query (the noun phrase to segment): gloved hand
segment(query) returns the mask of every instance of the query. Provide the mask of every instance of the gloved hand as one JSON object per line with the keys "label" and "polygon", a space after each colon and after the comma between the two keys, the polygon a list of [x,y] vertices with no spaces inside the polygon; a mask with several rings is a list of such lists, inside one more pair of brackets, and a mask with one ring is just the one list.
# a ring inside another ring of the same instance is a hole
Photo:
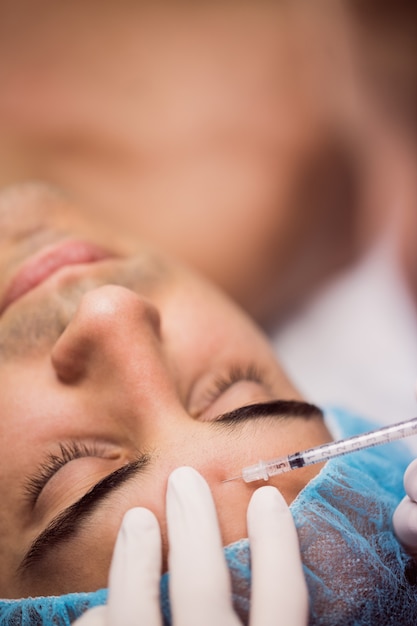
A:
{"label": "gloved hand", "polygon": [[393,523],[396,536],[407,552],[417,560],[417,458],[408,467],[404,475],[404,485],[407,494],[398,506],[393,515]]}
{"label": "gloved hand", "polygon": [[[223,552],[215,508],[208,485],[198,472],[187,466],[174,471],[169,478],[167,494],[167,518],[169,541],[170,598],[173,622],[177,626],[240,626],[240,621],[232,606],[230,577]],[[250,618],[250,626],[303,626],[307,624],[308,596],[300,558],[297,534],[291,514],[282,496],[274,487],[264,486],[254,493],[249,505],[247,515],[252,565],[252,588]],[[126,513],[117,539],[110,572],[108,605],[90,610],[76,622],[75,626],[162,626],[162,618],[159,606],[159,586],[161,562],[161,543],[158,522],[152,513],[145,509],[135,508]]]}

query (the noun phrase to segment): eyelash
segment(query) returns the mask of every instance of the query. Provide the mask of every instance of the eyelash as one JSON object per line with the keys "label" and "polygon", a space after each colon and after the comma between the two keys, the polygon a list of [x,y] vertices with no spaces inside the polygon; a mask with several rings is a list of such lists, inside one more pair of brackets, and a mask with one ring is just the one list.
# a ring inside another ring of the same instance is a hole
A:
{"label": "eyelash", "polygon": [[265,374],[255,363],[250,363],[243,366],[235,364],[232,364],[227,372],[218,376],[214,381],[212,386],[206,393],[206,398],[207,402],[213,402],[223,393],[235,384],[242,381],[250,381],[261,384],[265,384]]}
{"label": "eyelash", "polygon": [[[96,446],[97,445],[82,443],[74,441],[60,444],[60,454],[50,454],[46,460],[40,467],[35,475],[31,477],[25,488],[26,494],[33,506],[47,483],[58,470],[71,461],[79,458],[94,457],[102,456]],[[206,393],[207,397],[207,402],[213,402],[223,393],[235,384],[242,381],[251,381],[261,384],[265,384],[265,376],[262,370],[254,363],[250,363],[244,366],[233,363],[225,374],[220,375],[214,380],[213,385]]]}
{"label": "eyelash", "polygon": [[95,444],[89,444],[72,441],[71,443],[60,443],[60,454],[49,454],[46,460],[37,471],[35,475],[30,478],[25,488],[26,494],[30,502],[34,506],[40,494],[47,483],[58,470],[71,461],[76,459],[90,457],[98,457],[102,455]]}

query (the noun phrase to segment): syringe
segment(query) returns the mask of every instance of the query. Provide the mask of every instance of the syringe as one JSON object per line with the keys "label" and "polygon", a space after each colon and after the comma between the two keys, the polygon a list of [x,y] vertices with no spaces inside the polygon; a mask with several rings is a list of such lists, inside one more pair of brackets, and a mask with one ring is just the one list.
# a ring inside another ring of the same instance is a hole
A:
{"label": "syringe", "polygon": [[260,460],[257,464],[249,466],[243,468],[241,475],[228,479],[223,482],[241,479],[248,483],[262,479],[266,481],[272,476],[280,474],[309,465],[326,461],[333,458],[379,445],[417,434],[417,418],[412,419],[344,439],[324,444],[319,446],[267,461]]}

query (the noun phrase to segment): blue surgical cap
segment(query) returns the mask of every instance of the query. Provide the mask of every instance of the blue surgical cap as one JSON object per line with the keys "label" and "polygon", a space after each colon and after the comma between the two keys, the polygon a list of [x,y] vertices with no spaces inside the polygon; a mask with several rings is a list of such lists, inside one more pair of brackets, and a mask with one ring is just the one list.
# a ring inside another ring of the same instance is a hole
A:
{"label": "blue surgical cap", "polygon": [[[392,443],[329,461],[320,472],[300,493],[291,506],[298,532],[305,573],[310,595],[310,625],[343,626],[413,626],[417,624],[417,567],[413,560],[405,554],[394,537],[391,519],[393,511],[403,495],[403,474],[412,457],[403,443]],[[43,597],[0,601],[0,626],[69,625],[88,608],[105,603],[107,596],[106,589],[91,593],[77,593],[54,597]],[[250,584],[250,550],[248,540],[243,539],[226,547],[225,553],[231,573],[235,607],[244,624],[248,623]],[[347,437],[371,429],[375,426],[344,411],[333,410],[325,412],[336,438]],[[161,578],[161,602],[165,626],[171,623],[168,593],[169,573]]]}

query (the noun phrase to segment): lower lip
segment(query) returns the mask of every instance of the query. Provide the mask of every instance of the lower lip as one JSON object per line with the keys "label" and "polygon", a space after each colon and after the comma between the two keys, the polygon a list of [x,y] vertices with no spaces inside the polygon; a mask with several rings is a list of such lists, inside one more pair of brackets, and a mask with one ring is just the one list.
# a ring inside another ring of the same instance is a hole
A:
{"label": "lower lip", "polygon": [[114,257],[115,255],[101,248],[84,241],[76,241],[72,240],[49,248],[37,254],[26,261],[12,280],[7,289],[0,307],[0,315],[12,304],[17,300],[52,276],[56,272],[62,268],[68,266],[73,265],[94,263],[105,259]]}

